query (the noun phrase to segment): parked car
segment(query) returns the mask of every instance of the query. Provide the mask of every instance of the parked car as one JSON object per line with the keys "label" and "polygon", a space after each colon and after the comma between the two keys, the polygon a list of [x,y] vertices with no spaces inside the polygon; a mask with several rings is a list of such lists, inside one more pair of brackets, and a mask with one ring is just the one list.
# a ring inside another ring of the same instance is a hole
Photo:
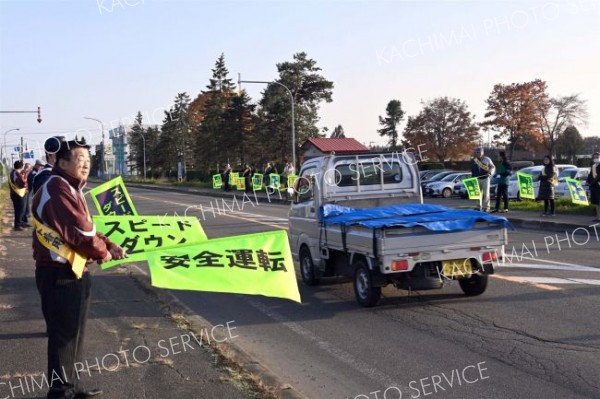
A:
{"label": "parked car", "polygon": [[454,195],[456,195],[463,199],[468,197],[467,191],[465,186],[462,182],[462,180],[458,182],[457,182],[454,187]]}
{"label": "parked car", "polygon": [[433,197],[442,196],[445,198],[451,197],[454,191],[454,185],[471,176],[471,172],[460,172],[456,173],[447,174],[442,180],[426,183],[423,195],[428,195]]}
{"label": "parked car", "polygon": [[[532,175],[533,179],[534,192],[536,199],[539,193],[539,177],[544,166],[542,165],[536,165],[538,166],[527,167],[518,171]],[[508,195],[509,199],[516,199],[520,200],[520,193],[518,181],[518,176],[516,172],[509,178]],[[559,174],[565,169],[572,168],[578,168],[574,165],[566,164],[560,164],[556,166],[558,170]]]}
{"label": "parked car", "polygon": [[457,173],[459,171],[449,170],[443,170],[445,171],[440,171],[436,174],[425,180],[421,180],[421,187],[424,193],[425,186],[426,184],[434,182],[439,181],[448,175],[453,173]]}
{"label": "parked car", "polygon": [[565,178],[570,178],[582,181],[582,185],[585,189],[587,193],[589,199],[589,187],[586,182],[585,182],[590,172],[590,168],[569,168],[565,169],[559,174],[558,179],[558,184],[555,188],[555,197],[561,197],[570,198],[570,194]]}
{"label": "parked car", "polygon": [[534,162],[530,161],[512,161],[510,162],[513,172],[515,172],[527,167],[531,167],[534,166]]}
{"label": "parked car", "polygon": [[491,177],[490,182],[490,198],[495,199],[497,191],[497,187],[499,183],[500,179],[500,177],[496,177],[496,175],[495,175]]}
{"label": "parked car", "polygon": [[437,169],[432,169],[430,170],[424,170],[419,172],[420,180],[423,181],[428,179],[436,174],[440,173],[441,172],[445,170]]}

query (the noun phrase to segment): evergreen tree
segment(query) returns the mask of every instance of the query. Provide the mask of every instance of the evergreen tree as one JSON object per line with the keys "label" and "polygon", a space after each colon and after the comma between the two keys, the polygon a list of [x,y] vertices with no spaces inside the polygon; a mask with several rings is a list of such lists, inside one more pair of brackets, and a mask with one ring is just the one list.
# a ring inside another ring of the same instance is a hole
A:
{"label": "evergreen tree", "polygon": [[242,163],[255,163],[260,155],[257,150],[256,141],[256,118],[255,111],[256,105],[252,103],[246,92],[242,91],[240,95],[232,97],[230,105],[223,114],[223,127],[225,150],[225,156],[232,161]]}
{"label": "evergreen tree", "polygon": [[557,155],[569,161],[570,163],[575,164],[577,160],[577,155],[584,150],[584,142],[583,138],[576,127],[571,125],[567,127],[561,135],[557,139],[555,144]]}
{"label": "evergreen tree", "polygon": [[143,172],[144,141],[144,136],[145,132],[143,126],[143,119],[141,111],[138,111],[134,121],[134,123],[130,130],[127,140],[129,147],[128,162],[132,171],[142,175]]}
{"label": "evergreen tree", "polygon": [[190,127],[188,111],[190,100],[188,94],[184,92],[176,96],[174,104],[169,111],[165,111],[165,116],[159,133],[153,130],[147,134],[147,148],[153,148],[152,157],[157,159],[151,161],[153,170],[153,174],[158,174],[162,176],[173,177],[177,176],[177,166],[181,161],[185,171],[188,166],[188,162],[193,162],[193,146],[189,144],[193,142],[192,132]]}
{"label": "evergreen tree", "polygon": [[159,134],[156,141],[156,146],[152,147],[153,151],[152,164],[156,166],[156,170],[153,170],[153,174],[164,177],[171,177],[176,170],[177,153],[176,142],[173,137],[176,137],[176,128],[175,123],[171,116],[172,108],[169,112],[165,111],[165,116],[162,123]]}
{"label": "evergreen tree", "polygon": [[294,54],[293,61],[277,64],[279,78],[273,83],[268,85],[260,102],[259,116],[260,122],[261,145],[266,146],[266,153],[280,160],[291,159],[291,99],[293,99],[295,111],[295,124],[296,148],[308,138],[320,136],[317,124],[319,120],[318,113],[320,102],[332,102],[333,82],[327,80],[320,74],[321,68],[316,66],[316,61],[309,58],[305,52]]}
{"label": "evergreen tree", "polygon": [[397,125],[403,120],[404,112],[401,107],[401,102],[398,100],[391,100],[386,107],[386,118],[379,116],[379,123],[383,127],[377,131],[383,137],[388,137],[388,142],[392,150],[396,149],[399,138],[397,127]]}
{"label": "evergreen tree", "polygon": [[341,124],[340,124],[336,126],[331,134],[330,138],[346,138],[344,130]]}
{"label": "evergreen tree", "polygon": [[160,130],[158,126],[151,126],[146,129],[145,133],[146,147],[146,159],[147,177],[153,177],[155,178],[160,176],[159,172],[160,166],[158,160],[159,159],[156,155],[158,150],[158,139],[160,134]]}
{"label": "evergreen tree", "polygon": [[201,94],[205,97],[202,111],[203,117],[201,124],[194,133],[197,162],[199,166],[205,169],[215,168],[219,162],[222,166],[227,160],[223,158],[227,150],[227,142],[231,141],[223,134],[226,129],[223,119],[224,114],[231,104],[231,100],[234,95],[235,86],[228,77],[228,71],[225,65],[224,55],[222,53],[212,70],[212,77],[206,91]]}

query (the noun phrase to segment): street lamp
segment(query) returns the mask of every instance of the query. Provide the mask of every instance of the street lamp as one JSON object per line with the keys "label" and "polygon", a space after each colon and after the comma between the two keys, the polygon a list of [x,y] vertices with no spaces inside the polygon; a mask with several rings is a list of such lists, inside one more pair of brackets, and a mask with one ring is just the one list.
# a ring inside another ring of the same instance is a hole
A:
{"label": "street lamp", "polygon": [[284,88],[288,93],[290,97],[291,105],[291,122],[292,144],[292,165],[296,171],[296,152],[295,147],[296,143],[295,136],[295,130],[294,99],[293,95],[290,89],[285,85],[279,82],[275,81],[241,81],[241,74],[238,74],[238,86],[241,87],[241,83],[272,84],[276,84]]}
{"label": "street lamp", "polygon": [[100,145],[100,152],[101,150],[100,159],[100,177],[104,177],[104,146],[104,127],[103,122],[98,119],[84,116],[83,118],[86,119],[95,121],[99,123],[101,127],[101,135],[102,137]]}
{"label": "street lamp", "polygon": [[6,151],[7,153],[6,147],[7,149],[6,138],[7,133],[11,132],[12,131],[18,131],[21,129],[19,128],[12,128],[14,129],[10,129],[4,132],[4,143],[3,152],[4,156],[3,159],[7,159],[8,162]]}
{"label": "street lamp", "polygon": [[145,138],[143,132],[139,132],[142,138],[143,142],[143,172],[144,180],[146,180],[146,149]]}

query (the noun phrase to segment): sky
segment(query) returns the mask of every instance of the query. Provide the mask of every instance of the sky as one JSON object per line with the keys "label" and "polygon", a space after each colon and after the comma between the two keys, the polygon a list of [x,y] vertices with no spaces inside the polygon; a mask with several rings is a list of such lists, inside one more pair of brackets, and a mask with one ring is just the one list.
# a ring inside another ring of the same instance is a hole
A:
{"label": "sky", "polygon": [[[478,123],[484,119],[485,101],[495,85],[545,79],[551,96],[578,94],[587,101],[589,117],[587,126],[577,126],[584,137],[600,134],[600,1],[352,1],[321,1],[105,0],[0,0],[0,111],[33,111],[41,107],[42,124],[37,124],[35,114],[0,113],[0,140],[8,129],[20,128],[5,135],[10,150],[24,137],[33,149],[53,134],[84,135],[94,143],[100,143],[100,124],[83,116],[101,120],[107,130],[132,120],[139,110],[148,124],[159,124],[178,93],[186,91],[193,99],[207,86],[216,60],[222,52],[232,79],[269,81],[277,78],[276,63],[291,61],[294,54],[302,51],[317,62],[323,76],[334,82],[333,102],[321,104],[319,126],[331,130],[340,123],[348,136],[367,144],[385,144],[385,139],[377,135],[378,119],[391,99],[400,100],[407,116],[416,115],[424,102],[443,95],[464,100]],[[259,84],[247,84],[243,87],[256,102],[265,86]]]}

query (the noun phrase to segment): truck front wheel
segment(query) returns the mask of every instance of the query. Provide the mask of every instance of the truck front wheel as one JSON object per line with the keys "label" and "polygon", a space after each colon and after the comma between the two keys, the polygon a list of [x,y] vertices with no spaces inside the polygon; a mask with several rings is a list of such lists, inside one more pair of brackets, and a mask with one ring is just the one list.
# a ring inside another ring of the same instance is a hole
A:
{"label": "truck front wheel", "polygon": [[355,274],[354,283],[354,289],[357,302],[364,307],[372,307],[378,304],[381,297],[381,287],[374,287],[372,283],[372,276],[364,260],[359,260],[354,263]]}
{"label": "truck front wheel", "polygon": [[473,274],[470,278],[460,279],[459,280],[460,287],[467,296],[475,296],[480,295],[484,293],[487,287],[488,279],[488,275],[477,274]]}
{"label": "truck front wheel", "polygon": [[309,286],[313,286],[318,284],[320,279],[317,277],[314,265],[310,251],[306,246],[302,246],[299,253],[300,270],[302,279],[305,284]]}

